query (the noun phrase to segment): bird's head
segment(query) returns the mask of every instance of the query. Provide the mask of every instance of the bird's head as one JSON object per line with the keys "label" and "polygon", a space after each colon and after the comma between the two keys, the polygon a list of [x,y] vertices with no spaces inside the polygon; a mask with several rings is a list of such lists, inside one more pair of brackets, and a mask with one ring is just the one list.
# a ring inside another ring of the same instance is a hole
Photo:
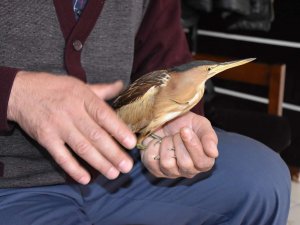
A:
{"label": "bird's head", "polygon": [[207,80],[212,77],[221,72],[250,62],[256,59],[254,58],[248,58],[246,59],[239,60],[224,62],[219,62],[200,60],[190,62],[186,64],[181,65],[177,67],[172,68],[171,71],[182,75],[188,75],[185,77],[190,77],[195,82],[199,83],[201,80],[201,84]]}

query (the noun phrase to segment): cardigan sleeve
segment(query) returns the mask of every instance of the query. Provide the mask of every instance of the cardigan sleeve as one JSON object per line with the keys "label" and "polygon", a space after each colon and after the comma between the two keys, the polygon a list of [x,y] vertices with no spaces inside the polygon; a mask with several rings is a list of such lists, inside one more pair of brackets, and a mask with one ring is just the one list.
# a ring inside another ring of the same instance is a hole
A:
{"label": "cardigan sleeve", "polygon": [[[181,24],[181,12],[180,1],[176,0],[166,0],[162,1],[156,0],[151,0],[136,37],[135,44],[135,52],[132,75],[132,80],[136,80],[139,76],[155,70],[168,68],[186,63],[192,60],[192,56],[189,50],[185,34],[183,31]],[[197,113],[203,115],[203,106],[202,101],[192,110]]]}
{"label": "cardigan sleeve", "polygon": [[15,68],[5,67],[1,67],[0,65],[0,135],[4,135],[12,129],[12,125],[8,123],[7,116],[8,102],[12,86],[16,75],[19,70]]}

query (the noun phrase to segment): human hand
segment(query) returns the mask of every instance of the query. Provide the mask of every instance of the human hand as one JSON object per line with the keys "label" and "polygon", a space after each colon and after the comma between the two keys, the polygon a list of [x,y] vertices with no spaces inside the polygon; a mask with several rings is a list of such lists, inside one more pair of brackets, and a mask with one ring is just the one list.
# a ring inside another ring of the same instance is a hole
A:
{"label": "human hand", "polygon": [[157,140],[150,137],[145,139],[143,144],[148,147],[146,149],[141,151],[141,159],[148,170],[154,175],[158,177],[173,178],[184,177],[191,178],[198,174],[198,173],[208,171],[213,167],[215,160],[218,156],[217,144],[218,140],[216,135],[210,123],[206,118],[190,112],[189,112],[173,120],[166,124],[154,133],[162,138],[161,144]]}
{"label": "human hand", "polygon": [[117,95],[122,89],[122,82],[117,82],[109,84],[88,85],[75,78],[68,76],[58,76],[47,73],[29,72],[20,71],[17,74],[12,88],[8,106],[8,119],[17,122],[23,130],[44,147],[52,156],[57,163],[75,180],[82,184],[86,184],[91,180],[90,175],[86,169],[82,167],[72,155],[72,151],[105,176],[110,179],[115,179],[121,172],[125,173],[130,171],[133,165],[133,161],[130,156],[123,151],[118,143],[129,149],[133,148],[136,144],[136,140],[135,136],[123,122],[119,119],[114,111],[104,101]]}

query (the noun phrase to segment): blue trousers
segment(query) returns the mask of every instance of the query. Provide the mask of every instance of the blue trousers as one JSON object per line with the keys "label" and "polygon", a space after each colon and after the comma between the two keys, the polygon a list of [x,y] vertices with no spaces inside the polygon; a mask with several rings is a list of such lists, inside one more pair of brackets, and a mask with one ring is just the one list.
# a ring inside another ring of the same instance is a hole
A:
{"label": "blue trousers", "polygon": [[[17,189],[0,189],[0,225],[25,225],[29,224],[40,225],[73,225],[102,224],[106,225],[119,224],[154,224],[161,225],[202,224],[215,225],[219,224],[238,225],[242,224],[265,225],[286,225],[289,207],[290,191],[290,176],[287,168],[279,155],[262,144],[251,139],[240,135],[217,130],[219,141],[218,147],[220,154],[215,166],[210,172],[200,174],[192,179],[158,179],[150,175],[137,158],[133,171],[128,174],[122,175],[114,181],[110,181],[101,176],[87,186],[77,185],[62,185]],[[132,156],[138,158],[138,151],[134,151]]]}

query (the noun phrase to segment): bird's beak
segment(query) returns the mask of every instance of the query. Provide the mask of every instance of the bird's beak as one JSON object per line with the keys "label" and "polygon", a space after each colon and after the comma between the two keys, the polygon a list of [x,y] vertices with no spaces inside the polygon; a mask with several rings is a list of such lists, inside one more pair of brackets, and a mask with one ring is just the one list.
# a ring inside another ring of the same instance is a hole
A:
{"label": "bird's beak", "polygon": [[225,62],[216,64],[211,66],[209,72],[208,71],[208,76],[209,78],[219,73],[228,69],[236,67],[250,62],[256,59],[257,58],[249,58],[240,60]]}

